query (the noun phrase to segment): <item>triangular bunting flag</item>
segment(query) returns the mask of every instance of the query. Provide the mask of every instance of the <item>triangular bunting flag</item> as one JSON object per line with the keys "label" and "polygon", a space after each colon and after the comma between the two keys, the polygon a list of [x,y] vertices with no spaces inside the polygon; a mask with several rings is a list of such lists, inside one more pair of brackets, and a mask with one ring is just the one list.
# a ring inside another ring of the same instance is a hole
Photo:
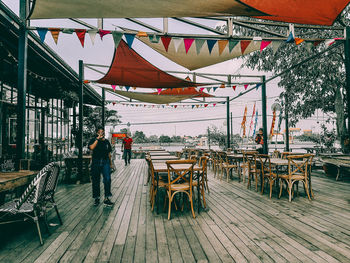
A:
{"label": "triangular bunting flag", "polygon": [[204,104],[204,107],[207,107],[208,105],[209,104]]}
{"label": "triangular bunting flag", "polygon": [[213,87],[213,91],[215,92],[218,87]]}
{"label": "triangular bunting flag", "polygon": [[192,105],[192,110],[195,106],[196,105]]}
{"label": "triangular bunting flag", "polygon": [[194,39],[186,39],[185,37],[184,41],[185,49],[187,55],[189,49],[190,49],[191,46],[194,41]]}
{"label": "triangular bunting flag", "polygon": [[84,45],[86,30],[84,29],[75,29],[75,32],[82,46],[83,48],[84,46]]}
{"label": "triangular bunting flag", "polygon": [[148,36],[146,32],[141,31],[138,31],[137,35],[136,33],[136,36],[141,37],[147,37]]}
{"label": "triangular bunting flag", "polygon": [[64,28],[63,30],[62,28],[62,33],[67,34],[73,34],[74,33],[74,29],[68,29]]}
{"label": "triangular bunting flag", "polygon": [[220,86],[220,88],[225,88],[225,84],[222,83]]}
{"label": "triangular bunting flag", "polygon": [[197,108],[200,106],[197,104],[196,107]]}
{"label": "triangular bunting flag", "polygon": [[162,89],[160,88],[158,89],[157,90],[158,95],[161,93]]}
{"label": "triangular bunting flag", "polygon": [[106,35],[111,33],[111,31],[107,30],[99,29],[99,31],[98,32],[101,38],[102,41],[104,39],[102,38]]}
{"label": "triangular bunting flag", "polygon": [[235,85],[233,86],[232,87],[234,91],[236,90],[236,86]]}
{"label": "triangular bunting flag", "polygon": [[218,40],[219,54],[220,56],[226,47],[229,41],[227,40]]}
{"label": "triangular bunting flag", "polygon": [[275,54],[279,48],[282,43],[282,41],[273,41],[271,45],[272,46],[273,54]]}
{"label": "triangular bunting flag", "polygon": [[251,42],[250,40],[241,40],[240,43],[242,56],[244,53],[244,52]]}
{"label": "triangular bunting flag", "polygon": [[53,38],[56,45],[57,45],[58,41],[59,33],[60,33],[60,29],[58,28],[49,28],[49,30]]}
{"label": "triangular bunting flag", "polygon": [[125,86],[126,90],[129,91],[130,87],[131,86]]}
{"label": "triangular bunting flag", "polygon": [[125,33],[124,35],[126,39],[127,43],[129,47],[130,48],[131,48],[135,37],[135,34]]}
{"label": "triangular bunting flag", "polygon": [[211,53],[213,48],[217,41],[218,40],[214,40],[208,39],[207,42],[209,53],[210,55]]}
{"label": "triangular bunting flag", "polygon": [[174,105],[174,108],[177,108],[177,105]]}
{"label": "triangular bunting flag", "polygon": [[248,86],[248,84],[245,84],[244,87],[245,90],[247,90]]}
{"label": "triangular bunting flag", "polygon": [[111,86],[114,92],[116,89],[116,85],[111,85]]}
{"label": "triangular bunting flag", "polygon": [[262,40],[260,46],[260,52],[261,52],[273,41],[268,41]]}
{"label": "triangular bunting flag", "polygon": [[327,47],[330,46],[335,43],[335,39],[326,39],[325,42],[324,42]]}
{"label": "triangular bunting flag", "polygon": [[112,102],[113,106],[117,103],[113,102]]}
{"label": "triangular bunting flag", "polygon": [[203,39],[196,39],[195,42],[197,55],[200,53],[201,49],[202,48],[204,43],[205,43],[205,40]]}
{"label": "triangular bunting flag", "polygon": [[200,88],[200,90],[199,88],[200,92],[203,92],[204,88]]}
{"label": "triangular bunting flag", "polygon": [[98,31],[99,30],[94,29],[92,30],[88,30],[88,33],[90,37],[92,44],[93,46],[94,44],[96,35]]}
{"label": "triangular bunting flag", "polygon": [[207,90],[209,93],[211,89],[211,87],[208,87]]}
{"label": "triangular bunting flag", "polygon": [[230,40],[229,43],[229,50],[230,54],[231,52],[235,46],[240,42],[236,40]]}
{"label": "triangular bunting flag", "polygon": [[214,108],[216,105],[216,103],[214,103],[213,106]]}
{"label": "triangular bunting flag", "polygon": [[180,38],[174,38],[171,40],[173,40],[175,51],[177,52],[180,45],[181,45],[182,41],[182,39]]}
{"label": "triangular bunting flag", "polygon": [[295,44],[297,45],[301,44],[304,40],[305,39],[297,38],[298,37],[294,38]]}
{"label": "triangular bunting flag", "polygon": [[168,52],[168,48],[171,40],[171,37],[167,37],[163,36],[162,35],[161,40],[166,51],[167,52]]}
{"label": "triangular bunting flag", "polygon": [[38,28],[37,31],[42,42],[44,42],[48,29],[44,28]]}
{"label": "triangular bunting flag", "polygon": [[290,32],[290,33],[287,40],[286,39],[286,43],[293,43],[294,42],[294,38],[292,32]]}
{"label": "triangular bunting flag", "polygon": [[123,35],[123,33],[114,31],[113,30],[112,35],[114,42],[116,50],[117,48],[118,47]]}
{"label": "triangular bunting flag", "polygon": [[322,43],[322,41],[320,40],[316,40],[318,41],[314,41],[313,44],[315,47]]}
{"label": "triangular bunting flag", "polygon": [[255,88],[256,88],[257,91],[258,89],[262,84],[260,83],[258,84],[257,84]]}
{"label": "triangular bunting flag", "polygon": [[149,35],[149,39],[151,43],[159,43],[160,37],[161,36],[155,35]]}
{"label": "triangular bunting flag", "polygon": [[133,87],[133,90],[136,90],[136,87]]}

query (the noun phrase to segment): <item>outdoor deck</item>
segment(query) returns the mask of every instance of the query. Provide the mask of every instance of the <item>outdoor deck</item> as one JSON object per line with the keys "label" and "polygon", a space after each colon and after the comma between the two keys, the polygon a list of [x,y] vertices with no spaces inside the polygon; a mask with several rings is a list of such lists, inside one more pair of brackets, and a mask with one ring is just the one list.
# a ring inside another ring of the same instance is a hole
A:
{"label": "outdoor deck", "polygon": [[[125,167],[122,163],[113,177],[112,189],[113,199],[116,203],[113,208],[107,208],[102,205],[96,207],[92,206],[91,185],[60,185],[56,197],[64,225],[52,227],[50,237],[44,232],[44,245],[40,246],[34,224],[25,223],[8,226],[0,226],[0,262],[134,262],[207,262],[247,262],[350,262],[350,182],[337,182],[332,178],[321,176],[313,176],[314,201],[308,201],[301,186],[300,195],[290,204],[285,196],[278,200],[275,194],[271,201],[265,192],[263,196],[252,189],[248,190],[245,185],[235,180],[229,183],[219,181],[210,177],[210,192],[207,196],[208,212],[201,212],[194,220],[189,211],[172,214],[172,219],[168,222],[166,213],[155,214],[150,211],[148,189],[145,184],[147,179],[147,168],[144,160],[132,160],[131,166]],[[49,219],[53,224],[58,222],[52,212]]]}

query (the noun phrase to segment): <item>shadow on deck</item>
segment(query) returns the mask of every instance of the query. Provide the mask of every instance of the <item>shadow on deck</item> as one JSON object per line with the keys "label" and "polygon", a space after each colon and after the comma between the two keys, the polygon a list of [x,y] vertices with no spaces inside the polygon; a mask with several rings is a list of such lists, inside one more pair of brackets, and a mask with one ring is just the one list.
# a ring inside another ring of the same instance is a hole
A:
{"label": "shadow on deck", "polygon": [[210,192],[207,196],[208,211],[196,214],[197,218],[193,219],[189,211],[173,213],[172,220],[168,221],[166,212],[158,214],[150,212],[148,188],[145,184],[147,180],[147,168],[144,160],[133,160],[131,166],[123,166],[121,160],[119,167],[112,177],[113,209],[102,206],[94,207],[91,196],[91,185],[59,185],[56,197],[64,226],[55,225],[58,221],[51,212],[49,220],[52,224],[51,235],[44,234],[44,245],[40,246],[34,225],[28,222],[14,225],[0,226],[0,262],[153,262],[193,262],[197,261],[206,262],[330,262],[350,262],[350,184],[346,182],[339,182],[321,175],[312,177],[315,200],[308,201],[302,188],[291,204],[285,196],[278,200],[275,193],[270,201],[266,193],[263,196],[252,189],[247,190],[246,185],[235,180],[228,183],[210,177]]}

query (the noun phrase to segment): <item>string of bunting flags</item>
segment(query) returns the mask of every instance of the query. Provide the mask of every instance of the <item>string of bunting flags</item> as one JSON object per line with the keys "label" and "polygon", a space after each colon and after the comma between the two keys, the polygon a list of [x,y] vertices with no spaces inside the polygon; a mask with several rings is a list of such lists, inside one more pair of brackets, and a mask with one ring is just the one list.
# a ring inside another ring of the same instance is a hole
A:
{"label": "string of bunting flags", "polygon": [[94,45],[97,33],[100,37],[102,41],[105,35],[112,35],[116,48],[123,36],[124,36],[129,47],[131,48],[134,41],[135,37],[148,37],[151,43],[159,43],[160,40],[167,52],[171,41],[173,41],[176,52],[177,51],[181,43],[184,43],[186,54],[194,43],[198,55],[201,51],[206,41],[209,53],[211,53],[214,47],[217,46],[220,55],[224,50],[228,45],[229,53],[239,44],[241,49],[242,55],[252,41],[260,41],[260,52],[270,45],[274,53],[275,53],[283,42],[288,43],[295,43],[297,46],[304,42],[308,41],[309,46],[316,46],[323,42],[324,42],[326,46],[330,46],[338,40],[342,40],[343,38],[324,39],[315,41],[310,41],[300,38],[294,36],[291,31],[286,41],[278,40],[265,40],[259,37],[256,37],[251,40],[239,40],[230,38],[226,39],[212,39],[179,37],[175,37],[164,35],[151,34],[141,31],[133,33],[128,33],[117,31],[98,29],[82,29],[60,28],[49,28],[37,27],[32,30],[36,30],[42,42],[45,41],[47,33],[49,32],[57,45],[60,33],[67,34],[75,34],[80,42],[82,47],[84,47],[86,34],[88,34],[93,45]]}
{"label": "string of bunting flags", "polygon": [[[113,106],[118,105],[120,105],[130,107],[150,108],[175,108],[173,109],[180,108],[192,108],[190,109],[199,108],[203,108],[216,107],[218,103],[210,103],[194,104],[185,105],[181,104],[177,104],[157,105],[152,105],[135,103],[131,103],[115,102],[107,102],[108,104],[112,104]],[[219,103],[220,104],[224,104],[227,102],[221,102],[223,103]]]}

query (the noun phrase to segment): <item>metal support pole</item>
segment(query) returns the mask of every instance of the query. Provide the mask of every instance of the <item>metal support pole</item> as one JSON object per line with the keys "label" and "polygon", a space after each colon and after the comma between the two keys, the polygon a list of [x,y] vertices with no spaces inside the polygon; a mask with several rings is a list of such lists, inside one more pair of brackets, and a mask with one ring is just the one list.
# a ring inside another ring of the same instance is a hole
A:
{"label": "metal support pole", "polygon": [[163,18],[163,34],[167,34],[168,32],[168,18]]}
{"label": "metal support pole", "polygon": [[346,96],[347,104],[346,102],[347,108],[347,115],[348,123],[347,127],[348,131],[348,135],[350,136],[350,27],[346,27],[346,39],[344,43],[345,56],[345,60],[346,78]]}
{"label": "metal support pole", "polygon": [[227,120],[227,148],[230,148],[230,101],[228,96],[226,99],[227,112],[226,116]]}
{"label": "metal support pole", "polygon": [[268,146],[267,127],[267,116],[266,109],[267,111],[266,96],[266,77],[264,76],[262,76],[262,90],[261,88],[262,96],[262,114],[263,132],[263,141],[264,139],[263,152],[264,154],[268,154]]}
{"label": "metal support pole", "polygon": [[232,111],[230,114],[230,132],[231,138],[230,136],[231,140],[231,145],[233,142],[233,124],[232,119],[233,121]]}
{"label": "metal support pole", "polygon": [[27,57],[28,37],[28,33],[26,29],[27,4],[27,0],[20,0],[20,10],[19,12],[21,21],[20,24],[19,34],[18,51],[18,83],[17,88],[18,92],[17,105],[17,128],[16,151],[16,159],[18,168],[20,160],[24,158],[25,144],[25,137],[26,115],[25,117],[26,109],[26,102],[27,80]]}
{"label": "metal support pole", "polygon": [[290,148],[289,141],[289,106],[288,97],[289,96],[285,95],[285,151],[289,152]]}
{"label": "metal support pole", "polygon": [[83,85],[84,74],[83,61],[79,59],[79,119],[78,140],[78,148],[79,152],[78,157],[78,181],[81,181],[83,177],[83,93],[84,83]]}
{"label": "metal support pole", "polygon": [[208,134],[208,141],[209,151],[211,147],[210,140],[210,128],[209,127],[207,128],[208,132],[207,130]]}
{"label": "metal support pole", "polygon": [[103,87],[102,92],[102,117],[101,115],[102,119],[101,123],[103,128],[104,130],[105,128],[105,90]]}

